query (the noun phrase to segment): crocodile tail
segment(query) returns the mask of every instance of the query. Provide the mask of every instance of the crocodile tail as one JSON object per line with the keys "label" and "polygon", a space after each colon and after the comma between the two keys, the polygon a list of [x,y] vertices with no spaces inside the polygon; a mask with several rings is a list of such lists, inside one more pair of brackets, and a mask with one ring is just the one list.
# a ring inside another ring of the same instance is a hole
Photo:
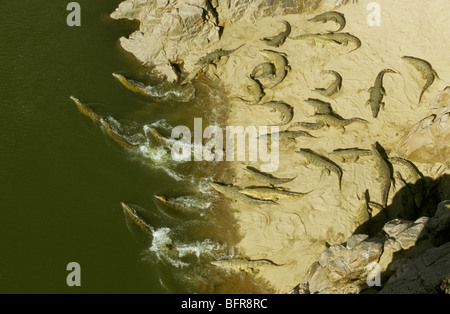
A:
{"label": "crocodile tail", "polygon": [[258,100],[259,101],[252,100],[254,101],[249,101],[241,97],[236,97],[236,99],[238,99],[249,105],[254,105],[258,103],[260,101]]}
{"label": "crocodile tail", "polygon": [[420,104],[424,93],[433,83],[435,79],[435,76],[433,75],[429,75],[427,79],[426,83],[421,92],[419,99],[419,104]]}
{"label": "crocodile tail", "polygon": [[440,78],[435,70],[432,70],[432,72],[436,78],[440,79]]}
{"label": "crocodile tail", "polygon": [[350,119],[355,122],[365,123],[369,123],[370,122],[366,120],[361,118],[352,118],[354,119]]}
{"label": "crocodile tail", "polygon": [[396,73],[397,75],[398,72],[394,70],[390,69],[385,69],[381,72],[386,73]]}

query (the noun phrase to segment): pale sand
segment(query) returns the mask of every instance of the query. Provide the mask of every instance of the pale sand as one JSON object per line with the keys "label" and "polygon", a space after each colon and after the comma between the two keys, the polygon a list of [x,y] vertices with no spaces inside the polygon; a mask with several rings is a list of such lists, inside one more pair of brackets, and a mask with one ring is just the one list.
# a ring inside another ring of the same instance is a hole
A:
{"label": "pale sand", "polygon": [[[285,52],[292,69],[281,84],[270,90],[266,90],[266,97],[261,101],[282,100],[294,107],[295,112],[294,121],[312,121],[313,108],[302,101],[310,97],[322,99],[331,103],[335,112],[345,118],[359,117],[369,121],[369,125],[355,124],[348,126],[346,132],[330,128],[310,132],[318,139],[299,138],[296,143],[281,148],[279,169],[274,175],[281,177],[290,177],[298,175],[297,179],[285,186],[293,191],[304,192],[315,190],[303,199],[280,201],[280,205],[252,206],[238,202],[232,206],[242,239],[236,247],[239,253],[252,259],[266,258],[285,266],[279,267],[262,267],[255,276],[268,282],[276,293],[286,293],[302,280],[308,268],[325,248],[326,243],[344,242],[355,230],[355,217],[358,206],[358,197],[365,189],[369,189],[372,200],[380,202],[378,176],[372,157],[363,157],[357,162],[344,162],[334,159],[343,170],[342,191],[338,190],[338,182],[335,174],[328,175],[315,166],[305,167],[295,151],[302,147],[308,148],[325,155],[334,149],[350,147],[369,148],[376,140],[391,154],[400,138],[416,123],[427,115],[429,104],[438,92],[450,84],[450,65],[448,53],[450,49],[450,29],[447,25],[450,2],[446,0],[425,1],[421,0],[396,1],[380,0],[382,12],[380,27],[368,27],[366,19],[369,12],[365,8],[370,1],[359,1],[359,5],[348,5],[337,10],[345,14],[347,24],[343,31],[357,36],[362,42],[362,47],[346,55],[354,46],[311,46],[307,42],[288,39],[285,44],[276,50]],[[225,30],[221,41],[206,50],[211,51],[217,48],[232,49],[243,43],[247,44],[229,57],[225,57],[217,64],[217,70],[210,69],[208,75],[216,74],[223,82],[230,95],[231,109],[228,125],[269,125],[280,122],[279,114],[262,107],[247,105],[233,98],[238,95],[248,99],[246,75],[250,74],[255,66],[267,61],[258,51],[262,49],[273,49],[258,40],[263,37],[275,35],[285,27],[277,21],[284,19],[292,24],[292,36],[338,29],[333,21],[326,24],[307,22],[312,16],[333,9],[329,2],[314,13],[265,18],[253,24],[247,21],[241,20]],[[372,118],[370,106],[364,105],[369,97],[368,89],[373,86],[378,73],[385,68],[390,68],[402,74],[385,74],[384,84],[387,94],[384,99],[386,106],[381,111],[377,119]],[[421,104],[417,105],[421,89],[425,82],[413,67],[400,58],[405,55],[418,57],[429,61],[440,76],[425,93]],[[343,76],[343,89],[331,99],[311,91],[318,87],[326,87],[333,81],[333,76],[319,73],[323,70],[335,70]],[[237,175],[233,184],[243,187],[257,184],[250,181],[244,170],[246,165],[261,167],[258,163],[235,162],[231,166],[235,168]],[[417,164],[425,176],[433,176],[431,165]],[[196,59],[204,53],[200,51],[190,57]],[[395,193],[391,187],[390,199]]]}

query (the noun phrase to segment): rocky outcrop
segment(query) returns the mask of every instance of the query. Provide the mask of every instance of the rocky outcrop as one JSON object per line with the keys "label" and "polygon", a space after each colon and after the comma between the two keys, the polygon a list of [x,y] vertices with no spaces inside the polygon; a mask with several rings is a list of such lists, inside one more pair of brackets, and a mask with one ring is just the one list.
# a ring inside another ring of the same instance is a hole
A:
{"label": "rocky outcrop", "polygon": [[261,1],[239,0],[217,0],[211,2],[216,4],[216,9],[218,13],[220,24],[226,26],[227,24],[235,22],[242,18],[245,18],[251,21],[255,21],[261,18],[269,16],[274,16],[291,14],[295,14],[316,9],[320,5],[321,1],[313,0],[269,0]]}
{"label": "rocky outcrop", "polygon": [[334,244],[322,253],[317,261],[309,269],[305,277],[295,290],[301,293],[358,293],[370,287],[379,287],[381,293],[437,293],[448,290],[448,279],[450,275],[450,244],[447,239],[441,239],[442,235],[448,235],[450,230],[450,201],[440,202],[435,214],[432,218],[422,217],[414,221],[394,219],[385,225],[382,232],[374,237],[370,238],[366,235],[358,234],[349,238],[345,244]]}
{"label": "rocky outcrop", "polygon": [[[221,28],[243,18],[253,21],[268,16],[292,14],[314,9],[320,5],[321,1],[287,0],[269,0],[261,1],[239,0],[126,0],[110,15],[114,19],[127,19],[140,21],[140,28],[127,38],[122,37],[119,42],[125,50],[131,53],[144,64],[153,66],[156,71],[164,75],[168,81],[173,82],[178,79],[177,72],[174,64],[182,64],[187,62],[186,57],[194,51],[203,49],[207,46],[219,41]],[[191,71],[192,64],[184,64]]]}
{"label": "rocky outcrop", "polygon": [[450,165],[450,86],[441,92],[432,104],[430,115],[425,118],[415,125],[411,129],[400,141],[397,146],[397,154],[400,156],[415,162],[424,163],[441,163],[445,165]]}
{"label": "rocky outcrop", "polygon": [[142,63],[154,66],[155,70],[166,76],[167,80],[172,82],[178,79],[175,69],[172,65],[181,61],[188,52],[207,45],[212,42],[218,42],[220,30],[215,12],[208,0],[126,0],[120,4],[118,8],[110,16],[115,19],[131,19],[140,21],[140,29],[132,34],[128,38],[122,37],[119,42],[125,50],[135,55]]}
{"label": "rocky outcrop", "polygon": [[[439,293],[443,291],[448,293],[448,277],[450,274],[450,242],[439,247],[430,249],[415,259],[406,259],[401,261],[401,264],[394,275],[390,277],[388,281],[379,293],[386,294],[432,294]],[[447,286],[443,286],[447,283]]]}

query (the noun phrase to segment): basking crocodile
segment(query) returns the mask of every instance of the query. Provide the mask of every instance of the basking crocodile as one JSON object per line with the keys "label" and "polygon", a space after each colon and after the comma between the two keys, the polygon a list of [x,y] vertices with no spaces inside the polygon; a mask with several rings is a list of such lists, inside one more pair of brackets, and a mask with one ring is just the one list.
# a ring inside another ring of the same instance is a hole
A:
{"label": "basking crocodile", "polygon": [[286,76],[287,72],[290,68],[287,61],[285,57],[282,53],[270,50],[264,50],[259,53],[271,60],[275,67],[276,71],[276,73],[274,77],[272,83],[266,88],[272,88],[276,86],[282,82]]}
{"label": "basking crocodile", "polygon": [[260,83],[249,75],[248,74],[248,78],[250,81],[250,85],[246,87],[253,97],[253,100],[246,100],[240,97],[237,98],[245,102],[246,104],[251,105],[257,104],[263,98],[265,94]]}
{"label": "basking crocodile", "polygon": [[315,138],[315,137],[307,132],[303,131],[294,131],[286,130],[281,132],[266,134],[259,136],[259,140],[264,140],[268,141],[266,142],[271,144],[273,135],[276,134],[278,135],[278,142],[283,143],[281,142],[295,141],[298,137],[302,136],[304,137]]}
{"label": "basking crocodile", "polygon": [[143,220],[132,207],[127,204],[122,202],[121,204],[124,211],[129,218],[144,232],[152,236],[154,229]]}
{"label": "basking crocodile", "polygon": [[278,111],[281,115],[282,119],[282,123],[275,124],[272,126],[283,126],[288,124],[292,121],[294,114],[294,108],[289,105],[283,102],[275,101],[274,101],[266,103],[260,105],[262,106],[272,108],[271,112],[275,112]]}
{"label": "basking crocodile", "polygon": [[332,151],[329,155],[335,156],[341,158],[344,162],[348,160],[348,159],[352,159],[356,162],[360,157],[365,156],[371,156],[372,154],[371,150],[366,149],[354,148],[347,148],[343,149],[336,149]]}
{"label": "basking crocodile", "polygon": [[359,226],[363,225],[363,224],[371,219],[371,217],[372,211],[369,206],[368,194],[368,190],[367,190],[361,195],[360,199],[360,203],[356,214],[356,225]]}
{"label": "basking crocodile", "polygon": [[70,96],[70,99],[74,101],[79,111],[84,115],[90,118],[93,122],[97,124],[101,124],[101,116],[96,113],[90,108],[85,104],[83,103],[77,98],[73,96]]}
{"label": "basking crocodile", "polygon": [[287,37],[290,35],[291,31],[291,27],[289,23],[287,21],[283,20],[278,22],[284,23],[285,27],[285,31],[284,31],[273,37],[265,38],[260,41],[262,41],[266,43],[267,45],[275,47],[279,47],[279,46],[283,45]]}
{"label": "basking crocodile", "polygon": [[297,122],[290,125],[289,128],[300,127],[304,128],[308,130],[317,130],[323,128],[325,125],[325,123],[321,121],[319,121],[314,123],[306,122]]}
{"label": "basking crocodile", "polygon": [[290,182],[296,179],[296,177],[292,178],[277,178],[270,174],[266,173],[263,172],[253,167],[247,166],[246,168],[249,173],[250,173],[252,178],[257,181],[264,184],[268,184],[272,186],[283,184]]}
{"label": "basking crocodile", "polygon": [[234,270],[243,271],[252,271],[257,268],[265,265],[278,266],[283,266],[266,259],[254,260],[242,259],[236,258],[232,258],[232,259],[212,261],[211,264],[218,267],[226,268]]}
{"label": "basking crocodile", "polygon": [[292,39],[297,40],[304,40],[309,42],[309,44],[314,46],[316,45],[320,45],[324,47],[329,44],[336,44],[341,45],[341,42],[338,41],[331,38],[326,38],[321,35],[323,34],[304,34],[292,38]]}
{"label": "basking crocodile", "polygon": [[251,187],[249,188],[245,188],[239,192],[243,194],[252,198],[267,201],[271,201],[276,202],[282,199],[298,199],[302,198],[312,192],[303,193],[293,192],[278,188],[266,187]]}
{"label": "basking crocodile", "polygon": [[210,183],[211,187],[212,187],[217,191],[225,196],[230,199],[237,201],[239,200],[247,203],[253,205],[275,204],[277,204],[271,201],[267,201],[257,200],[249,197],[241,193],[240,192],[241,188],[235,186],[229,185],[225,185],[217,183]]}
{"label": "basking crocodile", "polygon": [[377,118],[379,112],[381,107],[384,107],[383,96],[387,94],[386,93],[384,88],[382,84],[383,84],[383,78],[385,73],[397,73],[396,71],[389,69],[383,69],[378,75],[375,81],[375,82],[374,86],[369,89],[368,92],[370,93],[370,97],[366,104],[366,105],[371,104],[372,114],[374,118]]}
{"label": "basking crocodile", "polygon": [[203,66],[201,67],[197,67],[183,80],[180,84],[181,86],[186,84],[195,79],[199,74],[203,72],[206,67],[207,66]]}
{"label": "basking crocodile", "polygon": [[314,90],[324,96],[330,97],[336,93],[341,89],[342,85],[342,78],[340,74],[338,72],[330,70],[325,70],[325,71],[320,72],[325,74],[326,73],[331,74],[335,76],[335,81],[327,88],[317,88]]}
{"label": "basking crocodile", "polygon": [[349,42],[353,43],[356,47],[352,50],[347,53],[349,53],[356,50],[361,47],[361,43],[360,39],[353,35],[349,33],[327,33],[323,34],[318,34],[321,38],[334,41],[342,45],[347,46]]}
{"label": "basking crocodile", "polygon": [[210,64],[214,64],[219,61],[222,57],[227,56],[231,54],[241,48],[244,44],[234,49],[228,50],[219,49],[207,54],[207,55],[201,58],[194,64],[200,67],[206,66]]}
{"label": "basking crocodile", "polygon": [[333,115],[329,114],[317,114],[313,117],[315,117],[317,121],[322,121],[325,125],[336,128],[345,130],[345,127],[353,123],[368,123],[368,121],[360,118],[342,119]]}
{"label": "basking crocodile", "polygon": [[327,102],[323,101],[319,99],[312,98],[308,98],[305,102],[310,105],[314,107],[316,111],[314,112],[317,114],[331,114],[332,112],[331,104]]}
{"label": "basking crocodile", "polygon": [[304,158],[310,163],[318,167],[320,167],[326,170],[327,174],[330,174],[330,172],[333,172],[337,174],[339,183],[339,188],[341,191],[341,187],[342,175],[343,173],[340,167],[336,164],[327,158],[323,156],[317,154],[311,150],[309,149],[300,149],[300,151],[295,152]]}
{"label": "basking crocodile", "polygon": [[100,121],[106,132],[106,133],[111,139],[122,147],[128,149],[134,149],[139,147],[139,145],[133,144],[131,143],[113,129],[111,125],[105,120],[101,118]]}
{"label": "basking crocodile", "polygon": [[327,31],[331,33],[342,31],[341,30],[345,28],[346,22],[345,18],[343,13],[334,11],[330,11],[318,15],[308,20],[308,21],[313,22],[320,22],[325,23],[329,21],[333,21],[338,24],[339,24],[339,29],[335,31]]}
{"label": "basking crocodile", "polygon": [[273,63],[269,62],[264,62],[266,63],[262,63],[255,67],[253,71],[252,72],[251,77],[255,79],[260,80],[265,78],[269,78],[273,77],[276,73],[276,69]]}
{"label": "basking crocodile", "polygon": [[379,213],[384,211],[384,207],[377,203],[372,201],[368,201],[369,208],[370,212],[371,210],[372,216],[376,216],[373,214]]}
{"label": "basking crocodile", "polygon": [[422,78],[426,80],[426,82],[421,92],[419,99],[419,104],[420,104],[422,97],[424,93],[433,83],[435,79],[435,78],[439,78],[438,74],[437,73],[432,67],[430,63],[424,60],[415,57],[409,56],[403,56],[402,59],[403,59],[412,65],[418,71],[422,74]]}
{"label": "basking crocodile", "polygon": [[413,191],[415,203],[418,208],[422,205],[424,189],[423,182],[423,177],[414,164],[408,160],[398,157],[390,157],[389,160],[392,164],[395,164],[403,166],[408,170],[408,174],[407,182],[412,185],[411,187]]}
{"label": "basking crocodile", "polygon": [[379,174],[377,180],[381,185],[380,192],[381,190],[381,205],[385,208],[387,204],[390,187],[391,186],[392,176],[390,167],[377,148],[378,143],[371,145],[371,151],[374,159],[376,163],[376,167]]}
{"label": "basking crocodile", "polygon": [[147,92],[146,91],[146,87],[143,83],[129,79],[128,79],[122,75],[117,73],[112,73],[113,77],[117,79],[124,87],[131,91],[145,96],[149,96]]}
{"label": "basking crocodile", "polygon": [[400,197],[399,199],[402,206],[403,212],[410,212],[414,211],[417,207],[416,200],[416,193],[412,186],[403,178],[402,174],[398,171],[394,171],[394,175],[393,175],[395,182],[396,197]]}
{"label": "basking crocodile", "polygon": [[225,56],[229,55],[237,50],[243,46],[243,45],[240,46],[234,49],[228,50],[219,49],[212,52],[202,57],[195,63],[196,67],[180,84],[180,85],[184,85],[193,80],[202,72],[203,72],[206,67],[211,64],[215,64],[217,62],[224,56]]}

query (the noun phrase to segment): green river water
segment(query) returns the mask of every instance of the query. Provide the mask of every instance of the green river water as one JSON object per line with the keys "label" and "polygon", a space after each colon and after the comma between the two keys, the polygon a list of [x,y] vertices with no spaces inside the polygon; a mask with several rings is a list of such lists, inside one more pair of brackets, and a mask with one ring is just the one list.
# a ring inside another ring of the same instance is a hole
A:
{"label": "green river water", "polygon": [[[146,98],[133,94],[121,86],[111,75],[114,71],[133,77],[143,77],[143,72],[131,56],[119,48],[118,39],[131,33],[137,25],[109,19],[109,15],[119,4],[121,0],[77,1],[81,6],[81,27],[69,27],[66,23],[68,1],[19,1],[7,0],[2,2],[0,13],[2,41],[0,52],[0,175],[1,179],[0,242],[0,293],[121,293],[240,292],[228,288],[229,276],[215,273],[208,267],[213,251],[225,246],[222,235],[231,232],[222,221],[227,219],[215,213],[207,201],[198,202],[204,208],[200,217],[175,216],[154,200],[155,194],[177,197],[185,195],[208,197],[205,188],[217,166],[196,163],[174,164],[162,157],[161,150],[154,150],[142,134],[143,124],[153,124],[170,136],[170,126],[183,125],[192,126],[194,117],[202,117],[211,123],[209,102],[214,95],[207,87],[199,88],[195,98],[187,102]],[[78,97],[117,126],[133,140],[141,145],[141,152],[133,154],[125,151],[111,141],[97,125],[81,114],[70,99],[71,94]],[[159,241],[173,241],[181,248],[177,253],[155,251],[152,239],[144,236],[127,221],[120,202],[132,204],[154,229],[154,236]],[[69,287],[66,282],[69,272],[66,268],[69,262],[78,262],[81,268],[81,287]]]}

